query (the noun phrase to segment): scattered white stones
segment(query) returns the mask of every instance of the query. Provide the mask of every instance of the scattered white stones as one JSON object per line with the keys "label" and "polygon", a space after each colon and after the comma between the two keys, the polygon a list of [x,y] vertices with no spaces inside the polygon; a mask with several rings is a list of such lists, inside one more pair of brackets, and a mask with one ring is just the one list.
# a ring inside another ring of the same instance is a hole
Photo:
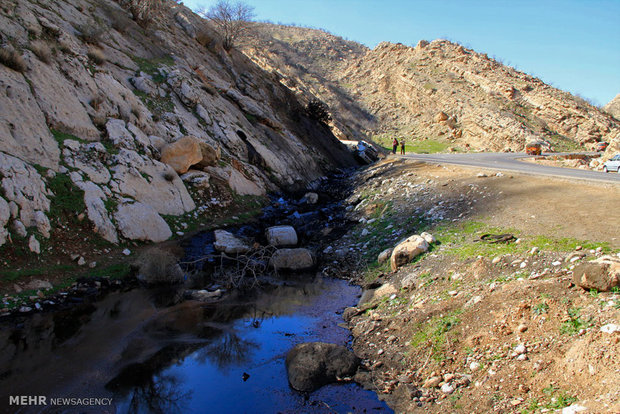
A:
{"label": "scattered white stones", "polygon": [[600,331],[604,333],[612,334],[616,332],[620,332],[620,325],[611,323],[606,325],[605,325],[600,328]]}

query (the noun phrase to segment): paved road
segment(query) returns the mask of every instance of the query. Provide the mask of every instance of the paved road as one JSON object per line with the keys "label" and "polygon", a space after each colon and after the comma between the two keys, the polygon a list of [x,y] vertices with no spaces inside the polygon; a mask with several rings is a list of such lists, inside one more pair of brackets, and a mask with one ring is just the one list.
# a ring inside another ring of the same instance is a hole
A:
{"label": "paved road", "polygon": [[464,154],[410,154],[399,157],[427,162],[428,163],[449,164],[505,171],[512,171],[526,174],[548,176],[620,184],[620,174],[616,173],[607,173],[585,170],[547,166],[523,161],[523,160],[531,157],[523,153],[468,153]]}

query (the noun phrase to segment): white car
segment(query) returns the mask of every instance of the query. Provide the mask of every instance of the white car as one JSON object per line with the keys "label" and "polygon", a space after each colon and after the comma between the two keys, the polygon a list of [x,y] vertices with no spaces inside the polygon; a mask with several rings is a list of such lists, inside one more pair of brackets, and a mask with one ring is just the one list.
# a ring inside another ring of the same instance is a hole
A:
{"label": "white car", "polygon": [[604,163],[603,168],[603,172],[615,171],[619,173],[620,173],[620,154],[617,154],[609,160]]}

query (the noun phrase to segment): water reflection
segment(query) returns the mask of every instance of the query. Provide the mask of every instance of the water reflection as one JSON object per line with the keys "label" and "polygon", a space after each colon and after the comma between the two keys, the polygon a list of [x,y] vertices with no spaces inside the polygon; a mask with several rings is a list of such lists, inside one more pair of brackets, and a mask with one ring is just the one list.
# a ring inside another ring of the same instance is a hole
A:
{"label": "water reflection", "polygon": [[220,370],[224,371],[231,365],[238,365],[245,364],[253,358],[253,352],[260,347],[257,343],[242,338],[234,332],[230,331],[224,333],[218,340],[206,346],[194,354],[193,357],[196,361],[203,364],[209,361],[217,366]]}
{"label": "water reflection", "polygon": [[182,413],[187,410],[187,404],[191,397],[192,391],[182,389],[183,384],[176,375],[163,375],[151,379],[147,384],[134,388],[128,404],[127,411],[128,414],[151,413],[158,414],[171,414]]}

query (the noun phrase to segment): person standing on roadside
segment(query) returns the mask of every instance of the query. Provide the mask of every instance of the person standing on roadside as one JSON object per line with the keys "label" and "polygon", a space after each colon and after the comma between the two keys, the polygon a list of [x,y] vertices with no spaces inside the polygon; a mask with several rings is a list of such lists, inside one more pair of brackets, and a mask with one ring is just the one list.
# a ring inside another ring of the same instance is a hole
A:
{"label": "person standing on roadside", "polygon": [[393,144],[393,148],[392,153],[395,154],[396,154],[396,153],[398,146],[398,140],[395,138],[394,137],[392,144]]}
{"label": "person standing on roadside", "polygon": [[405,155],[405,140],[403,139],[402,138],[400,144],[401,150],[400,154],[403,155]]}

